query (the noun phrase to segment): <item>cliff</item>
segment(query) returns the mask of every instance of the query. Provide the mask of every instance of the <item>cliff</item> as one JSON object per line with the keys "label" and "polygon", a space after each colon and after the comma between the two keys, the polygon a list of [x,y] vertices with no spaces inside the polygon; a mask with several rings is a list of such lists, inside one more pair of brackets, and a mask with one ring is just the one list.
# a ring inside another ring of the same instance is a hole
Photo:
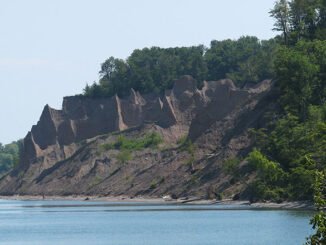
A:
{"label": "cliff", "polygon": [[[196,83],[191,76],[184,76],[175,82],[173,89],[162,95],[152,94],[142,95],[131,89],[129,97],[121,98],[117,97],[95,99],[79,96],[65,97],[60,111],[46,105],[38,122],[24,138],[23,149],[18,167],[0,180],[0,194],[35,194],[58,195],[78,194],[101,195],[160,195],[173,192],[179,195],[205,195],[213,189],[212,193],[223,192],[232,194],[240,192],[245,187],[228,184],[231,177],[222,171],[224,160],[243,155],[251,148],[251,142],[248,136],[248,129],[264,123],[264,114],[273,104],[273,91],[271,81],[267,80],[262,82],[255,87],[243,89],[236,88],[231,80],[225,80],[205,82],[200,90],[196,88]],[[122,164],[117,159],[118,149],[103,150],[103,145],[117,141],[118,134],[130,138],[138,138],[149,132],[156,132],[162,136],[163,142],[158,149],[146,148],[132,152],[132,159],[127,160],[127,164]],[[187,137],[196,147],[195,153],[191,153],[179,144],[182,137]]]}

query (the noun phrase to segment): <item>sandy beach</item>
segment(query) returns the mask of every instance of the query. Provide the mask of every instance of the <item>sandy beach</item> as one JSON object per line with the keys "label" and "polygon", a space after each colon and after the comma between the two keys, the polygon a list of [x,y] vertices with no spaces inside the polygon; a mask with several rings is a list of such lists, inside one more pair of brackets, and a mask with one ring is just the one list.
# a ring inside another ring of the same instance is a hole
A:
{"label": "sandy beach", "polygon": [[136,197],[120,196],[85,196],[81,195],[59,196],[23,195],[12,195],[10,196],[0,196],[0,199],[7,200],[23,200],[27,201],[32,200],[60,200],[81,201],[96,202],[94,201],[113,202],[131,202],[136,203],[169,204],[181,204],[204,205],[236,205],[247,206],[251,208],[258,209],[285,209],[308,210],[314,210],[313,202],[303,201],[298,201],[277,203],[271,202],[264,202],[250,203],[249,201],[243,200],[236,201],[228,199],[226,200],[212,200],[202,199],[194,197],[175,199],[169,199],[158,197],[152,197],[140,196]]}

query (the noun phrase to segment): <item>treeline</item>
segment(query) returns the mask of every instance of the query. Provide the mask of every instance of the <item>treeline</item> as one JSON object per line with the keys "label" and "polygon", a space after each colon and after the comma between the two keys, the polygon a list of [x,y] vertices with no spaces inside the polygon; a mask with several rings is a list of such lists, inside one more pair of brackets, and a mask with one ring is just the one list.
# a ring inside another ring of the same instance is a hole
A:
{"label": "treeline", "polygon": [[225,78],[229,78],[235,81],[238,86],[243,86],[246,82],[255,83],[264,79],[273,77],[273,59],[277,46],[277,41],[273,39],[266,41],[261,41],[255,37],[247,36],[234,40],[212,41],[208,49],[202,45],[190,47],[162,48],[156,47],[133,50],[135,51],[125,60],[110,57],[101,66],[99,83],[88,84],[84,90],[84,95],[90,97],[107,97],[117,94],[122,96],[128,94],[131,88],[143,93],[155,92],[160,93],[167,89],[171,89],[174,81],[183,75],[192,75],[197,82],[199,88],[204,80],[216,80]]}
{"label": "treeline", "polygon": [[279,45],[284,45],[289,47],[294,46],[300,41],[321,40],[326,40],[326,0],[278,0],[269,14],[275,18],[274,30],[281,31],[280,35],[271,40],[261,41],[255,37],[247,36],[234,40],[212,41],[209,48],[202,45],[190,47],[162,48],[154,47],[134,50],[132,54],[125,60],[111,57],[104,62],[101,66],[99,81],[85,87],[83,95],[89,97],[109,97],[115,94],[122,95],[128,94],[131,88],[143,93],[154,92],[158,93],[171,88],[174,81],[183,75],[192,75],[196,80],[200,88],[202,80],[216,80],[226,78],[230,78],[240,87],[249,82],[255,83],[268,78],[276,78],[274,62]]}
{"label": "treeline", "polygon": [[[280,35],[270,40],[262,41],[250,36],[242,37],[237,40],[212,41],[209,48],[202,46],[171,48],[161,48],[155,47],[136,50],[125,60],[111,57],[101,65],[99,82],[87,86],[84,90],[84,96],[93,97],[105,97],[117,94],[121,96],[128,94],[131,87],[143,93],[154,92],[159,93],[172,87],[174,80],[185,74],[192,75],[197,81],[200,88],[202,80],[215,80],[225,78],[232,78],[240,88],[249,82],[254,83],[269,78],[273,78],[280,93],[278,102],[280,110],[273,112],[266,127],[255,131],[252,136],[256,138],[256,147],[249,155],[247,159],[252,171],[256,171],[257,179],[248,186],[247,193],[252,200],[271,200],[276,201],[313,199],[313,187],[316,171],[326,172],[326,28],[326,0],[294,0],[290,1],[278,0],[269,14],[275,18],[275,30],[280,31]],[[0,147],[0,173],[6,171],[18,161],[18,144],[13,145]]]}
{"label": "treeline", "polygon": [[0,142],[0,176],[2,175],[11,169],[18,164],[19,160],[19,155],[21,143],[21,141],[16,141],[9,144],[3,145]]}
{"label": "treeline", "polygon": [[315,40],[313,39],[326,40],[326,32],[325,28],[326,24],[326,0],[294,0],[290,1],[286,0],[280,0],[275,3],[274,8],[270,12],[271,16],[275,18],[274,30],[283,32],[281,35],[286,45],[295,45],[298,41],[303,40]]}
{"label": "treeline", "polygon": [[281,33],[274,38],[266,41],[261,41],[254,37],[246,36],[236,40],[212,41],[209,48],[201,46],[174,48],[161,48],[155,47],[136,50],[125,60],[111,57],[102,64],[100,72],[101,77],[98,83],[87,85],[84,91],[84,96],[95,97],[111,96],[115,94],[124,95],[128,94],[131,87],[143,93],[154,92],[159,93],[172,87],[173,81],[182,75],[188,74],[193,76],[201,87],[200,82],[204,80],[215,80],[225,78],[231,78],[240,87],[249,82],[255,83],[268,78],[273,78],[280,93],[278,104],[281,111],[274,112],[267,127],[259,130],[254,133],[257,142],[256,148],[248,157],[249,164],[257,174],[256,181],[250,184],[247,191],[253,200],[272,200],[277,201],[288,200],[313,199],[313,185],[316,171],[326,171],[326,40],[326,0],[277,0],[270,14],[275,20],[275,30]]}
{"label": "treeline", "polygon": [[326,43],[325,39],[326,27],[325,23],[326,13],[326,1],[288,1],[281,0],[276,3],[274,8],[271,12],[276,20],[275,26],[282,31],[281,38],[283,45],[276,51],[274,67],[276,85],[280,91],[279,105],[282,111],[273,115],[267,128],[258,130],[255,134],[257,145],[255,150],[248,157],[249,164],[257,171],[256,181],[251,184],[248,189],[250,195],[253,200],[272,200],[276,201],[289,200],[312,200],[314,193],[313,188],[317,171],[326,173]]}

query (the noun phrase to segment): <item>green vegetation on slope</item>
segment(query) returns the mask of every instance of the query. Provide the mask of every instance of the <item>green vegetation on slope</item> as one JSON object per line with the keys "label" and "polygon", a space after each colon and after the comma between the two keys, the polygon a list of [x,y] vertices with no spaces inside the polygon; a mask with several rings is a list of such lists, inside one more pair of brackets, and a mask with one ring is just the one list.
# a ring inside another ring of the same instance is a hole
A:
{"label": "green vegetation on slope", "polygon": [[312,224],[314,231],[315,229],[315,234],[311,235],[307,240],[306,244],[309,245],[315,245],[326,244],[326,211],[325,213],[326,207],[326,172],[325,170],[323,171],[317,171],[316,174],[316,179],[314,187],[314,193],[315,191],[314,200],[315,206],[317,210],[317,212],[311,220],[310,223]]}
{"label": "green vegetation on slope", "polygon": [[141,150],[145,148],[151,147],[154,148],[158,146],[159,144],[163,142],[163,141],[162,137],[157,133],[153,132],[145,135],[141,138],[134,138],[136,139],[127,138],[122,135],[118,136],[116,141],[113,143],[108,143],[101,145],[101,148],[106,151],[112,149],[123,150],[127,150],[131,151],[132,150]]}
{"label": "green vegetation on slope", "polygon": [[[307,118],[303,121],[300,121],[298,116],[289,113],[283,116],[271,125],[272,129],[268,134],[259,130],[257,137],[259,149],[254,151],[249,155],[248,160],[250,164],[254,163],[254,165],[259,174],[256,182],[252,186],[252,199],[303,200],[312,199],[313,195],[314,174],[316,169],[321,170],[326,169],[326,104],[322,106],[309,106]],[[278,176],[274,176],[272,181],[265,177],[265,173],[275,169],[274,173]],[[271,190],[278,192],[271,195]],[[265,167],[269,165],[271,169]]]}
{"label": "green vegetation on slope", "polygon": [[[256,131],[257,148],[246,157],[250,166],[249,170],[257,173],[256,180],[249,186],[247,191],[253,200],[258,200],[262,199],[280,201],[284,200],[313,199],[314,170],[324,170],[326,162],[326,104],[326,0],[294,0],[290,1],[278,0],[269,14],[275,18],[275,30],[280,31],[280,35],[271,40],[261,41],[254,37],[247,36],[234,40],[212,41],[209,48],[202,45],[190,47],[172,48],[161,48],[155,47],[136,50],[125,60],[110,57],[101,66],[99,83],[87,85],[84,91],[84,96],[93,97],[106,97],[116,94],[127,95],[131,88],[143,93],[154,92],[159,93],[171,88],[175,79],[187,74],[191,75],[196,79],[198,88],[203,80],[214,80],[228,78],[233,79],[238,86],[243,86],[247,83],[256,83],[264,79],[273,78],[276,86],[280,90],[279,104],[280,110],[270,117],[270,123],[266,128]],[[113,148],[128,151],[144,148],[144,141],[132,141],[121,137],[115,144],[106,145],[106,148]],[[190,145],[183,142],[184,147],[194,150]],[[190,152],[192,164],[194,154]],[[129,158],[128,154],[122,154],[125,158]]]}
{"label": "green vegetation on slope", "polygon": [[116,156],[116,158],[121,164],[125,164],[130,160],[132,159],[132,151],[141,150],[145,148],[157,148],[159,144],[163,142],[162,136],[155,132],[153,132],[145,135],[141,138],[127,138],[122,135],[118,136],[116,141],[113,143],[107,143],[103,144],[100,146],[102,150],[107,151],[113,149],[119,150],[119,152]]}
{"label": "green vegetation on slope", "polygon": [[19,158],[20,144],[22,143],[19,141],[15,142],[10,143],[12,144],[2,145],[0,142],[0,176],[5,173],[11,169],[17,164],[18,164]]}
{"label": "green vegetation on slope", "polygon": [[[326,35],[326,0],[313,0],[308,2],[303,0],[294,0],[290,1],[278,0],[270,13],[275,19],[275,30],[282,32],[279,36],[267,41],[261,41],[254,37],[246,36],[236,40],[212,41],[209,48],[202,46],[171,48],[166,49],[155,47],[136,50],[125,60],[118,59],[111,57],[102,64],[100,72],[101,77],[99,82],[85,88],[83,96],[96,97],[102,97],[111,96],[115,94],[124,95],[128,94],[131,88],[144,93],[153,92],[158,93],[171,88],[175,79],[186,74],[192,75],[197,81],[197,87],[201,86],[200,82],[204,80],[213,80],[229,78],[235,81],[238,86],[243,86],[247,83],[254,83],[273,77],[280,92],[279,104],[282,111],[274,113],[267,128],[256,131],[257,147],[247,158],[251,170],[257,173],[256,179],[248,188],[248,192],[253,200],[259,200],[264,199],[278,201],[286,200],[313,199],[314,171],[325,169],[326,136],[326,43],[325,39]],[[143,148],[143,143],[135,142],[122,138],[114,144],[106,147],[130,151]]]}
{"label": "green vegetation on slope", "polygon": [[[311,1],[311,4],[305,4],[307,1],[292,1],[288,3],[286,1],[280,0],[276,4],[272,14],[277,20],[276,24],[277,28],[285,24],[285,30],[282,34],[283,45],[277,50],[274,64],[276,85],[280,91],[279,104],[282,111],[271,118],[271,122],[265,130],[261,129],[256,132],[257,148],[248,157],[249,164],[253,165],[257,172],[256,181],[250,185],[249,192],[253,200],[269,199],[274,200],[302,200],[313,199],[313,188],[315,180],[315,170],[325,171],[326,167],[326,42],[321,34],[325,32],[325,13],[326,1]],[[301,13],[300,26],[297,22],[297,14]]]}

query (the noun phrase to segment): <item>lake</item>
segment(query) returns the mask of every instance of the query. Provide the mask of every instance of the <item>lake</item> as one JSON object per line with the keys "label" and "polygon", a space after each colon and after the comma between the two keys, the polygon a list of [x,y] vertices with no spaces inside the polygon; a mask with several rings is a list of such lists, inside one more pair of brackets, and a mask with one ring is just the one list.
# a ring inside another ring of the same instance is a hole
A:
{"label": "lake", "polygon": [[79,201],[30,201],[0,200],[0,244],[46,245],[75,244],[152,245],[169,245],[176,244],[197,245],[234,244],[238,245],[245,244],[257,244],[272,245],[283,244],[290,245],[304,244],[306,236],[313,233],[309,222],[313,212],[308,211],[251,209],[247,206],[233,205],[173,205],[138,203],[118,203]]}

